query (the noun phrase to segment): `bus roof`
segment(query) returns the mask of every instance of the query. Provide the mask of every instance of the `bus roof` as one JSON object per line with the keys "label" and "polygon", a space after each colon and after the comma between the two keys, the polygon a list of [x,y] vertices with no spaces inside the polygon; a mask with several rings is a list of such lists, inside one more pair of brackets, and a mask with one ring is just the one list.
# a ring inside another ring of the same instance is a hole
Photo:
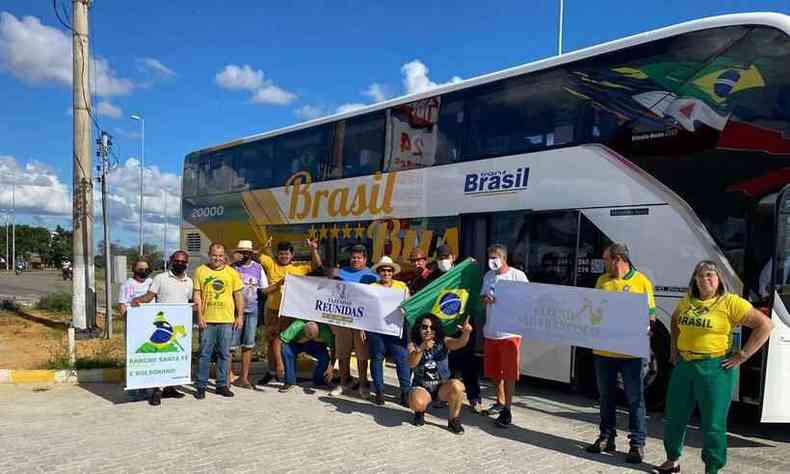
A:
{"label": "bus roof", "polygon": [[534,72],[642,44],[686,33],[722,27],[734,26],[755,25],[774,27],[790,35],[790,16],[784,14],[769,12],[756,12],[708,17],[633,35],[560,55],[542,59],[536,61],[434,88],[424,92],[399,97],[380,102],[352,111],[330,115],[265,132],[248,136],[193,152],[198,153],[210,152],[242,144],[361,115],[467,88],[514,76]]}

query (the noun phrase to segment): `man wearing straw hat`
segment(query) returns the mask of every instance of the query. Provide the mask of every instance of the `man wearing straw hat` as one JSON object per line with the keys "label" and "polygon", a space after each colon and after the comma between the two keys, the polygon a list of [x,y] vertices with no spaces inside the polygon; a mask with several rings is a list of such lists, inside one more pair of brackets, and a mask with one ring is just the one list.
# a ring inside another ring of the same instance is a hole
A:
{"label": "man wearing straw hat", "polygon": [[249,389],[254,388],[249,379],[252,354],[255,344],[255,339],[258,320],[258,291],[268,286],[268,281],[262,266],[253,259],[254,250],[251,240],[240,240],[235,251],[242,257],[232,265],[240,274],[243,285],[244,311],[243,326],[233,332],[231,351],[241,347],[241,367],[239,377],[232,383],[239,387]]}

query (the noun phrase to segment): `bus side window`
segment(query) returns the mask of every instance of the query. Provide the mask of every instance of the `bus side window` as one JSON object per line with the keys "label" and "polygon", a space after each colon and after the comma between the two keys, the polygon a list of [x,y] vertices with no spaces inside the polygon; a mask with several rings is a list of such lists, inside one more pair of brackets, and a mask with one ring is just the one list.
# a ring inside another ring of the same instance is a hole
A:
{"label": "bus side window", "polygon": [[337,147],[342,155],[342,177],[352,177],[372,174],[381,170],[386,129],[385,111],[379,111],[345,120],[342,129],[337,132],[342,138],[342,143]]}
{"label": "bus side window", "polygon": [[333,125],[325,125],[285,135],[276,139],[275,144],[275,167],[274,186],[283,186],[292,175],[301,172],[308,172],[314,182],[321,179],[320,171],[322,163],[326,163],[331,152],[331,140]]}

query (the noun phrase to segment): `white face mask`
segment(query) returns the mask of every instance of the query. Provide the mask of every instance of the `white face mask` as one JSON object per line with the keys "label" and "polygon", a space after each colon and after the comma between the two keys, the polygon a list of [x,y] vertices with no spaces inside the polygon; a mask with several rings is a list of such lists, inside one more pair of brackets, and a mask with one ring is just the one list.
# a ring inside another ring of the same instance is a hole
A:
{"label": "white face mask", "polygon": [[437,267],[438,267],[440,271],[445,272],[449,271],[452,267],[452,260],[450,259],[443,259],[437,261]]}
{"label": "white face mask", "polygon": [[502,263],[501,259],[497,257],[498,258],[489,258],[488,261],[488,265],[491,270],[496,271],[498,270],[502,267]]}

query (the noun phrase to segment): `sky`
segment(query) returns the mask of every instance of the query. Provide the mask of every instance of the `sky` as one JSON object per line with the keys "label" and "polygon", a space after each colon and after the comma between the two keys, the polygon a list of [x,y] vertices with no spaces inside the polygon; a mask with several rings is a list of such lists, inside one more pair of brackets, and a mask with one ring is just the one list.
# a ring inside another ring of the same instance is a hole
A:
{"label": "sky", "polygon": [[[115,166],[108,182],[113,241],[136,246],[139,217],[139,159],[142,150],[141,123],[128,118],[133,113],[145,119],[145,241],[160,244],[166,220],[168,245],[176,246],[182,158],[191,151],[332,113],[343,111],[545,58],[557,54],[558,1],[437,2],[298,1],[284,2],[187,0],[125,2],[94,0],[90,13],[90,51],[92,58],[94,116],[100,127],[113,137]],[[72,136],[71,35],[59,22],[51,1],[3,0],[0,4],[0,186],[0,210],[10,207],[13,180],[18,223],[71,227]],[[635,2],[631,0],[565,0],[564,52],[695,19],[729,13],[768,11],[790,14],[790,0],[672,0]],[[64,18],[71,13],[71,0],[56,0]],[[96,205],[96,242],[101,239],[101,213]]]}

